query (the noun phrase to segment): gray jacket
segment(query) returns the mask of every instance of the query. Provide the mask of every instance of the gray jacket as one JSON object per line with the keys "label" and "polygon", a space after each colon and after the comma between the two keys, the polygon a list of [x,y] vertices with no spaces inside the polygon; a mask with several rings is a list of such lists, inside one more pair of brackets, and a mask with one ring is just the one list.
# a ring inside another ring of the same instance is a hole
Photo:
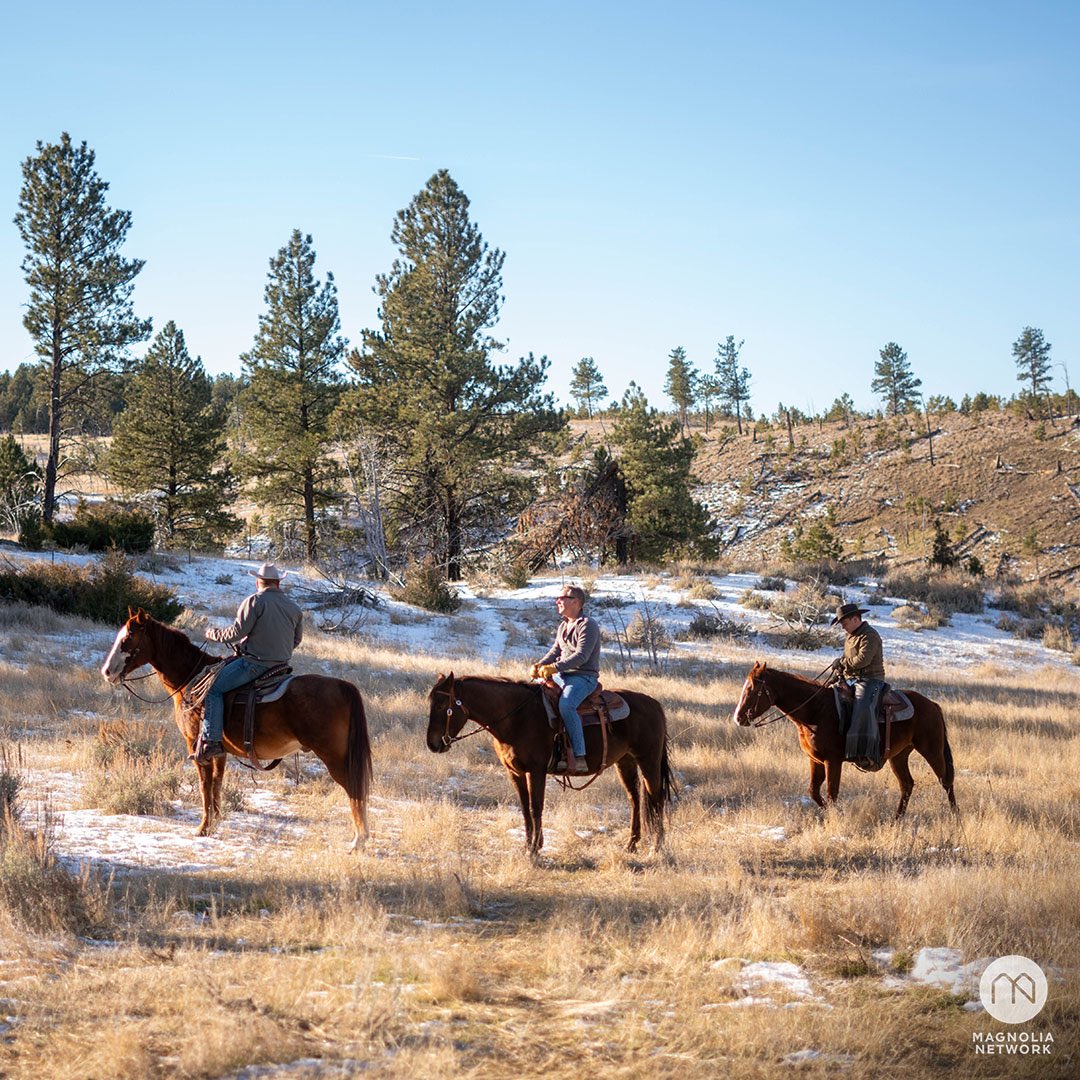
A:
{"label": "gray jacket", "polygon": [[294,648],[300,644],[303,634],[303,613],[297,604],[278,588],[270,588],[248,596],[239,606],[234,624],[223,629],[209,628],[205,635],[208,640],[230,644],[243,643],[242,655],[266,663],[286,663],[291,657]]}
{"label": "gray jacket", "polygon": [[562,620],[558,629],[554,645],[537,663],[542,665],[554,662],[559,672],[570,673],[580,672],[598,676],[601,646],[601,635],[598,623],[588,616],[582,615],[575,620]]}

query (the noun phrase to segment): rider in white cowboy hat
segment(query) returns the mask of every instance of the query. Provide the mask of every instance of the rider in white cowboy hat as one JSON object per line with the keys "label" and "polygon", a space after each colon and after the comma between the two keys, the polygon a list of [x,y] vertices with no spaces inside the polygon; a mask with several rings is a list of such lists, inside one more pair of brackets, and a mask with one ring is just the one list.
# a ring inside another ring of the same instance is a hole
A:
{"label": "rider in white cowboy hat", "polygon": [[201,763],[226,755],[222,742],[225,694],[257,678],[272,667],[288,662],[302,638],[303,613],[297,604],[279,588],[284,575],[273,563],[263,563],[256,571],[247,571],[256,577],[256,591],[240,604],[233,625],[222,629],[209,628],[204,635],[209,640],[238,646],[239,656],[221,667],[206,693],[200,743],[195,759]]}
{"label": "rider in white cowboy hat", "polygon": [[856,696],[850,725],[847,733],[845,757],[866,768],[877,768],[881,765],[877,723],[875,718],[877,700],[885,683],[882,640],[877,631],[861,618],[869,612],[854,603],[845,603],[837,609],[832,625],[839,624],[846,633],[843,656],[833,662],[833,669],[852,684]]}

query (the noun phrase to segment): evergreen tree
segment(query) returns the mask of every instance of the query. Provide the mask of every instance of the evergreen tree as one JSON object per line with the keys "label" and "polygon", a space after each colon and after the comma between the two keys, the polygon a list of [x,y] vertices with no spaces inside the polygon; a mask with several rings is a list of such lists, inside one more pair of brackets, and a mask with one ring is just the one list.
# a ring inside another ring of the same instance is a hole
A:
{"label": "evergreen tree", "polygon": [[594,408],[609,394],[601,374],[592,357],[582,357],[573,370],[570,386],[570,394],[578,402],[579,408],[584,408],[591,419]]}
{"label": "evergreen tree", "polygon": [[40,468],[24,452],[12,435],[8,434],[0,443],[0,518],[7,530],[19,533],[32,515],[40,515],[36,505],[42,477]]}
{"label": "evergreen tree", "polygon": [[713,375],[703,374],[697,380],[698,400],[703,404],[705,425],[705,433],[708,434],[710,427],[710,413],[712,403],[720,398],[719,380]]}
{"label": "evergreen tree", "polygon": [[678,423],[665,424],[648,404],[643,392],[632,382],[623,397],[612,438],[621,451],[619,464],[626,486],[628,502],[628,523],[634,531],[637,557],[649,560],[661,560],[672,555],[692,553],[705,557],[716,556],[716,543],[712,536],[713,524],[705,507],[693,499],[691,471],[695,450],[693,441],[681,436]]}
{"label": "evergreen tree", "polygon": [[396,217],[391,236],[400,253],[388,273],[377,277],[382,329],[365,331],[363,349],[348,357],[359,379],[348,405],[386,436],[395,467],[395,490],[387,492],[383,508],[400,542],[411,547],[414,558],[431,554],[450,580],[459,580],[468,550],[493,538],[530,499],[534,487],[526,468],[540,463],[551,448],[547,436],[564,425],[550,394],[541,393],[549,362],[528,356],[515,365],[495,366],[491,354],[504,347],[487,334],[498,320],[503,252],[489,249],[468,213],[469,201],[447,171],[441,169]]}
{"label": "evergreen tree", "polygon": [[294,230],[287,244],[272,258],[264,295],[266,305],[252,349],[241,358],[250,381],[244,403],[246,429],[251,443],[240,464],[245,473],[256,480],[256,497],[265,505],[296,513],[302,523],[306,556],[315,559],[318,547],[317,512],[340,498],[335,486],[339,471],[326,449],[334,437],[329,420],[340,399],[342,376],[340,366],[347,343],[340,333],[338,299],[332,273],[321,284],[313,274],[316,257],[311,236]]}
{"label": "evergreen tree", "polygon": [[239,521],[225,510],[235,491],[231,476],[226,468],[216,468],[226,451],[222,410],[214,407],[211,399],[212,385],[199,358],[191,359],[182,331],[170,320],[155,338],[128,386],[128,407],[116,420],[113,441],[108,457],[108,472],[113,482],[125,493],[145,493],[153,506],[159,538],[167,543],[182,542],[200,544],[222,540],[239,527]]}
{"label": "evergreen tree", "polygon": [[144,265],[142,260],[122,259],[120,252],[131,224],[130,212],[110,209],[104,201],[108,186],[94,170],[95,153],[84,143],[75,147],[66,131],[58,144],[36,143],[37,153],[22,164],[23,182],[15,221],[27,250],[21,266],[31,292],[23,322],[34,340],[49,393],[49,447],[44,479],[43,518],[51,525],[56,509],[56,487],[61,464],[62,442],[69,419],[75,419],[100,373],[125,363],[128,346],[150,336],[151,322],[134,317],[131,301],[134,280]]}
{"label": "evergreen tree", "polygon": [[918,389],[921,385],[921,380],[915,377],[911,369],[906,353],[894,342],[890,342],[879,351],[879,359],[875,364],[875,376],[871,384],[871,389],[883,398],[888,416],[898,416],[919,401],[920,395]]}
{"label": "evergreen tree", "polygon": [[681,434],[686,435],[689,427],[688,414],[696,398],[696,390],[697,374],[687,359],[684,348],[680,346],[674,348],[669,355],[669,367],[664,391],[674,403],[679,414]]}
{"label": "evergreen tree", "polygon": [[735,415],[739,433],[742,434],[742,411],[743,403],[749,400],[750,373],[746,367],[739,367],[738,358],[745,341],[741,341],[736,345],[732,335],[728,335],[724,343],[718,345],[715,367],[720,399],[728,404]]}
{"label": "evergreen tree", "polygon": [[1045,341],[1042,330],[1028,326],[1024,328],[1020,336],[1012,345],[1012,351],[1016,364],[1018,381],[1029,386],[1033,409],[1040,410],[1040,400],[1048,391],[1051,380],[1050,343]]}

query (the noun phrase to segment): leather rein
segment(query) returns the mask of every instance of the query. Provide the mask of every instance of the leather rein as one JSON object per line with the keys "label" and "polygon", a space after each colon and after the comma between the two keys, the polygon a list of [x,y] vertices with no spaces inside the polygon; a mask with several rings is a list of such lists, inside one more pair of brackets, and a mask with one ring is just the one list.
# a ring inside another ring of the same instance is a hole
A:
{"label": "leather rein", "polygon": [[[442,739],[443,745],[449,747],[455,743],[486,730],[493,738],[500,739],[490,725],[485,724],[470,713],[468,708],[454,692],[455,677],[451,674],[448,687],[437,692],[448,694],[448,706],[446,710],[446,723]],[[460,708],[464,717],[463,725],[471,721],[479,726],[467,733],[454,736],[450,732],[455,708]],[[520,703],[494,723],[500,724],[522,710],[531,701],[531,695],[526,695]]]}
{"label": "leather rein", "polygon": [[[796,707],[785,710],[779,706],[766,679],[762,678],[761,685],[769,702],[769,706],[751,722],[751,726],[758,728],[766,726],[779,720],[784,717],[793,718],[792,714],[800,710],[832,685],[830,681],[820,684],[816,690]],[[773,708],[777,709],[779,714],[765,719],[765,714]],[[832,669],[832,663],[816,677],[815,681]]]}

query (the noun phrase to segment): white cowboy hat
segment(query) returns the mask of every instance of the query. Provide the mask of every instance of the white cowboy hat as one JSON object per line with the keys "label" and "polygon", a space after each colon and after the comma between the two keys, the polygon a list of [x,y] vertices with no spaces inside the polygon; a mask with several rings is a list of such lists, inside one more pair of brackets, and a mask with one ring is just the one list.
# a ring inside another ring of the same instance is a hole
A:
{"label": "white cowboy hat", "polygon": [[280,581],[287,576],[287,572],[281,572],[275,564],[265,562],[256,570],[247,572],[260,580],[269,581]]}

